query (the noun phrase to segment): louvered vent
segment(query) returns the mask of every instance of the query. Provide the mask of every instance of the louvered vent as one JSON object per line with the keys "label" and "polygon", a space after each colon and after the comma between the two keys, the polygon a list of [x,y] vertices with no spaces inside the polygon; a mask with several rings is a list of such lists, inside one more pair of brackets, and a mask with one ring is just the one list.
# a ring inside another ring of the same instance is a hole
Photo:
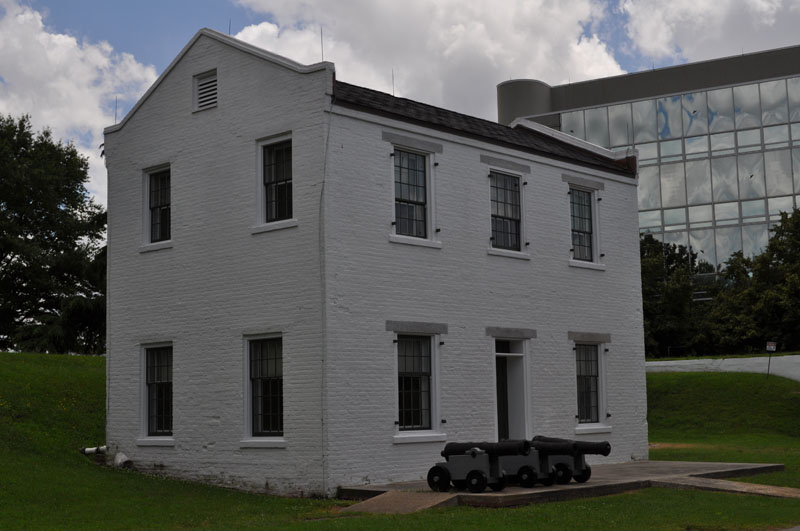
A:
{"label": "louvered vent", "polygon": [[195,77],[195,110],[203,110],[217,106],[217,75],[215,70]]}

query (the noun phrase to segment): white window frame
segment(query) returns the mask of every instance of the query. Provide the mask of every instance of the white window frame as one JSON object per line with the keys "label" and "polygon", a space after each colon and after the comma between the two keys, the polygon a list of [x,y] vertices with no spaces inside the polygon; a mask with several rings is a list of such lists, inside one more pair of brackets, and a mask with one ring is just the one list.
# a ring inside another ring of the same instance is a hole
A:
{"label": "white window frame", "polygon": [[[569,243],[570,253],[569,266],[574,267],[599,270],[605,270],[605,265],[602,260],[605,255],[602,249],[602,228],[600,222],[600,208],[603,200],[600,192],[604,190],[604,183],[565,174],[562,179],[568,186],[568,191],[566,208],[569,227]],[[588,261],[574,258],[572,235],[571,199],[571,193],[573,189],[590,193],[590,199],[592,207],[592,259]]]}
{"label": "white window frame", "polygon": [[[392,143],[389,167],[391,197],[391,230],[389,236],[390,242],[436,248],[441,248],[441,242],[439,238],[439,229],[436,221],[435,194],[435,169],[438,165],[435,152],[423,150],[400,143]],[[396,149],[425,157],[426,179],[426,238],[396,234],[396,214],[395,177],[395,155]]]}
{"label": "white window frame", "polygon": [[[169,248],[173,247],[174,226],[173,219],[174,221],[173,180],[173,169],[170,163],[159,164],[159,165],[146,168],[142,170],[142,211],[141,215],[142,237],[142,243],[139,250],[141,253]],[[150,187],[150,176],[164,171],[170,170],[170,239],[155,242],[151,241]]]}
{"label": "white window frame", "polygon": [[[523,363],[524,417],[524,425],[525,439],[532,439],[533,435],[531,416],[532,409],[531,402],[530,361],[529,353],[530,349],[530,339],[514,338],[509,338],[501,336],[492,336],[492,359],[493,363],[492,372],[493,376],[494,402],[494,424],[495,428],[494,433],[497,434],[499,430],[499,419],[497,415],[497,382],[496,357],[512,357],[521,358]],[[496,343],[497,340],[504,341],[508,341],[521,345],[521,352],[503,353],[497,352]]]}
{"label": "white window frame", "polygon": [[[440,389],[440,349],[441,335],[407,332],[395,332],[393,336],[393,368],[395,411],[395,433],[393,437],[393,444],[428,442],[437,442],[446,441],[447,435],[442,429]],[[398,336],[408,336],[427,337],[431,342],[431,428],[418,430],[400,430],[399,421],[399,383]]]}
{"label": "white window frame", "polygon": [[[175,433],[175,369],[175,350],[172,341],[158,341],[160,342],[145,343],[139,344],[140,375],[139,391],[140,399],[139,415],[140,419],[139,437],[136,442],[137,446],[158,446],[171,447],[175,445],[174,433]],[[147,349],[162,348],[171,346],[173,355],[172,359],[173,387],[173,393],[172,397],[173,407],[173,435],[165,436],[153,436],[148,434],[149,408],[147,381]]]}
{"label": "white window frame", "polygon": [[[294,144],[291,132],[287,132],[262,138],[256,141],[255,182],[256,211],[255,216],[255,222],[250,233],[255,234],[289,228],[298,226],[298,221],[296,209],[296,189]],[[266,221],[266,190],[264,184],[264,148],[281,142],[292,141],[292,218],[269,222]]]}
{"label": "white window frame", "polygon": [[[607,383],[607,344],[590,340],[574,340],[572,343],[572,353],[575,396],[574,402],[575,406],[575,426],[574,431],[576,435],[582,434],[605,433],[609,433],[613,430],[609,422],[611,416],[608,410]],[[593,345],[597,346],[598,360],[598,422],[590,423],[580,423],[578,418],[577,403],[578,405],[577,386],[577,368],[576,349],[577,345]]]}
{"label": "white window frame", "polygon": [[[219,80],[216,68],[194,75],[192,85],[192,112],[200,112],[212,109],[218,107],[219,97]],[[214,104],[210,106],[202,108],[199,108],[198,104],[199,100],[198,93],[198,84],[212,77],[216,78],[217,82],[217,87],[216,100]]]}
{"label": "white window frame", "polygon": [[[490,165],[487,168],[487,177],[489,206],[488,229],[488,235],[489,245],[487,250],[487,254],[521,259],[530,260],[531,256],[528,251],[530,247],[526,228],[526,216],[525,207],[526,203],[525,190],[527,187],[527,182],[523,174]],[[492,239],[491,188],[490,177],[491,173],[495,173],[518,178],[520,187],[520,236],[520,250],[518,251],[494,247],[494,242]]]}
{"label": "white window frame", "polygon": [[284,436],[259,436],[253,435],[252,410],[252,388],[250,378],[250,342],[265,339],[282,338],[282,352],[285,352],[285,336],[281,331],[261,334],[243,336],[243,392],[244,432],[239,444],[239,448],[286,448],[287,442],[285,438],[286,430],[285,416],[286,394],[286,371],[285,356],[282,356],[284,419]]}

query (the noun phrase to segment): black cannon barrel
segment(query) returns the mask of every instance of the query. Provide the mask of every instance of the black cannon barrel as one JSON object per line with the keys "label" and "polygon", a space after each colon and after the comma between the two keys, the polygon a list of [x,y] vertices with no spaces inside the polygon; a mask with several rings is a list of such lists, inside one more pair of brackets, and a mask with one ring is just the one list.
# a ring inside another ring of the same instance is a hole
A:
{"label": "black cannon barrel", "polygon": [[530,441],[524,440],[509,440],[495,443],[483,442],[447,443],[441,453],[441,455],[446,458],[452,455],[464,455],[474,448],[478,448],[493,456],[526,455],[530,452],[531,446]]}
{"label": "black cannon barrel", "polygon": [[557,454],[561,453],[570,454],[596,454],[606,456],[610,455],[611,447],[609,441],[596,442],[580,441],[542,436],[535,436],[532,441],[532,446],[542,453],[551,454]]}

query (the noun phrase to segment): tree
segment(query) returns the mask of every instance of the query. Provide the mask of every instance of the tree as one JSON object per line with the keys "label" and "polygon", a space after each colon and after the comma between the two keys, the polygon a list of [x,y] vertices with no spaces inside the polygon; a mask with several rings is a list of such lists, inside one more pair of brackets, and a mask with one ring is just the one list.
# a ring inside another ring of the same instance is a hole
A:
{"label": "tree", "polygon": [[86,189],[88,162],[72,145],[54,141],[49,130],[33,133],[28,115],[17,119],[0,115],[0,349],[32,349],[49,352],[103,352],[105,314],[97,309],[104,304],[105,254],[98,249],[105,230],[105,211],[90,199]]}
{"label": "tree", "polygon": [[709,344],[710,337],[704,324],[704,302],[696,302],[694,295],[697,291],[713,289],[713,286],[703,286],[700,282],[699,274],[713,272],[713,266],[698,259],[698,254],[683,246],[663,243],[648,234],[640,238],[640,248],[645,346],[647,355],[665,356],[671,353],[673,348],[678,347],[677,352],[690,352]]}

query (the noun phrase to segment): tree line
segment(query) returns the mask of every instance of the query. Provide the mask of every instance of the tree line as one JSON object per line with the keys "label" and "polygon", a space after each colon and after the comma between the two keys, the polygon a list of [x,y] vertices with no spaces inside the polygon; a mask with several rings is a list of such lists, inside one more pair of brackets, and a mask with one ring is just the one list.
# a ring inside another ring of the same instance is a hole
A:
{"label": "tree line", "polygon": [[74,145],[53,140],[50,130],[34,133],[28,115],[17,118],[0,115],[0,350],[19,350],[58,353],[101,353],[105,351],[105,322],[106,256],[104,240],[106,225],[106,211],[92,200],[86,188],[88,180],[88,160],[79,154]]}
{"label": "tree line", "polygon": [[791,213],[782,213],[780,222],[770,229],[770,239],[762,254],[748,258],[740,251],[730,257],[719,272],[684,246],[663,243],[648,235],[641,237],[640,248],[646,354],[650,357],[764,352],[768,341],[775,341],[778,351],[800,350],[800,212],[796,209]]}

